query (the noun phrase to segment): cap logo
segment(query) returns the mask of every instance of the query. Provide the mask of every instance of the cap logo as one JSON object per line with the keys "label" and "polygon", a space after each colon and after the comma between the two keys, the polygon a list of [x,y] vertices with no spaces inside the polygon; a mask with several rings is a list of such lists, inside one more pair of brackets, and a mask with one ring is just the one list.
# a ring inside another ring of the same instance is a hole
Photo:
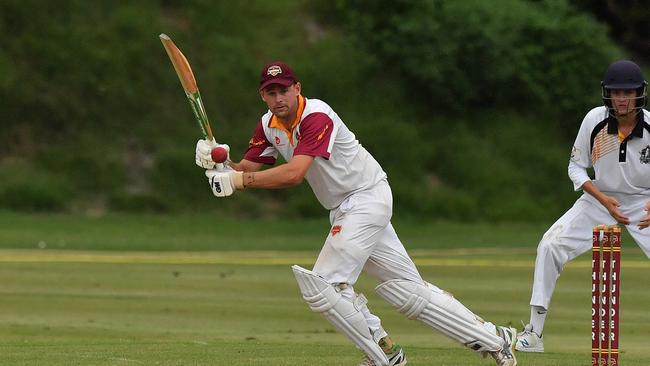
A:
{"label": "cap logo", "polygon": [[271,75],[273,77],[277,76],[277,75],[282,73],[282,69],[277,65],[272,65],[274,66],[270,66],[267,70],[267,75]]}

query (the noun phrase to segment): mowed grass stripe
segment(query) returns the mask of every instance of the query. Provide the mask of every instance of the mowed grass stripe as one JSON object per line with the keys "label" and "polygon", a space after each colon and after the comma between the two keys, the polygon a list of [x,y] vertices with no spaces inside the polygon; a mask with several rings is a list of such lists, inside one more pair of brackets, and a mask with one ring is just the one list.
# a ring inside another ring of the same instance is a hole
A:
{"label": "mowed grass stripe", "polygon": [[[224,264],[261,266],[266,265],[290,265],[294,264],[311,266],[318,255],[314,252],[266,251],[252,251],[238,252],[234,251],[220,252],[112,252],[48,250],[0,250],[0,262],[9,263],[104,263],[127,264]],[[417,266],[442,267],[487,267],[530,268],[534,267],[534,255],[527,250],[515,250],[508,254],[516,256],[511,259],[503,259],[493,251],[483,249],[475,250],[463,250],[423,251],[412,254],[413,259]],[[650,260],[623,260],[624,266],[630,268],[650,268]],[[567,267],[586,268],[592,265],[585,255],[584,259],[575,260],[568,263]],[[478,255],[482,258],[465,258],[472,255]]]}

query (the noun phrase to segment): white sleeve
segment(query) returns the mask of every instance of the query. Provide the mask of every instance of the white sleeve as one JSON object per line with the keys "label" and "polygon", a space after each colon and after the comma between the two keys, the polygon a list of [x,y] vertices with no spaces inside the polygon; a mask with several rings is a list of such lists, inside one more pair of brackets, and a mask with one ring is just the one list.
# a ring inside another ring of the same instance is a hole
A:
{"label": "white sleeve", "polygon": [[587,173],[587,169],[577,164],[570,160],[568,168],[568,174],[573,183],[575,191],[580,191],[584,183],[591,180]]}
{"label": "white sleeve", "polygon": [[590,178],[587,173],[588,168],[592,167],[591,152],[591,130],[586,116],[582,123],[572,149],[571,156],[568,167],[568,174],[574,185],[574,190],[579,191],[584,183],[590,180]]}

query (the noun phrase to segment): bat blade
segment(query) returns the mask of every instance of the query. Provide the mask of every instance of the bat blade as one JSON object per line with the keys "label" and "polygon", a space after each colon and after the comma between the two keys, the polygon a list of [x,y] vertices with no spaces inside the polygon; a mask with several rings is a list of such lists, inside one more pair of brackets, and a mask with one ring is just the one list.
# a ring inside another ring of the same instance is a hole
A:
{"label": "bat blade", "polygon": [[213,136],[211,129],[194,75],[187,59],[174,43],[168,35],[161,33],[159,37],[170,59],[185,92],[187,98],[191,106],[192,110],[205,138],[212,140]]}

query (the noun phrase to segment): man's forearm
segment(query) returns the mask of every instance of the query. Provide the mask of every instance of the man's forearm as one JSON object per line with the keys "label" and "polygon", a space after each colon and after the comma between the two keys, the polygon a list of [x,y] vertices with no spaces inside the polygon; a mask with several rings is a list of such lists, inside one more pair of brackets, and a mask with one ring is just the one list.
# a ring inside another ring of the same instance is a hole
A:
{"label": "man's forearm", "polygon": [[602,204],[604,205],[605,204],[605,200],[607,196],[603,193],[594,185],[592,181],[586,181],[582,186],[583,191],[584,191],[588,193],[595,198]]}
{"label": "man's forearm", "polygon": [[262,171],[248,172],[243,172],[243,182],[245,187],[268,189],[274,189],[290,187],[300,184],[302,181],[302,177],[297,172],[293,171],[285,164],[273,168]]}
{"label": "man's forearm", "polygon": [[245,172],[243,175],[243,183],[245,187],[271,189],[291,187],[300,184],[303,180],[306,173],[314,159],[312,156],[302,155],[295,155],[289,162],[266,170],[253,172]]}

